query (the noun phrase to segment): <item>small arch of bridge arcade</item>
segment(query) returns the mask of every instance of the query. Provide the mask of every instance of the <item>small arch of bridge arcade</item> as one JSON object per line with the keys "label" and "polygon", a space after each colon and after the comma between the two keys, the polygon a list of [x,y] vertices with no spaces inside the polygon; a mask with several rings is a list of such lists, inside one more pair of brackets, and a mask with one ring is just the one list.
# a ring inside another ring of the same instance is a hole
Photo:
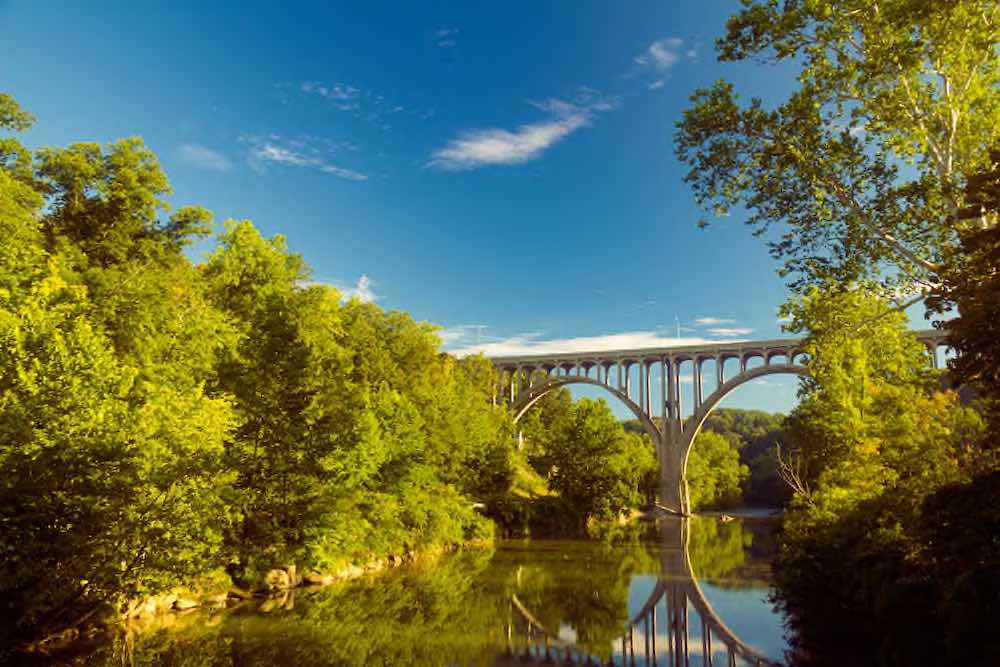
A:
{"label": "small arch of bridge arcade", "polygon": [[[697,410],[684,425],[681,434],[682,456],[680,470],[680,478],[682,485],[683,506],[685,510],[689,509],[687,482],[687,465],[694,441],[707,419],[723,400],[741,386],[761,377],[778,374],[795,375],[803,375],[806,371],[805,366],[794,363],[772,364],[747,369],[725,382],[705,398]],[[793,359],[799,356],[799,352],[789,352],[787,356]],[[776,354],[767,356],[768,360],[780,355]]]}

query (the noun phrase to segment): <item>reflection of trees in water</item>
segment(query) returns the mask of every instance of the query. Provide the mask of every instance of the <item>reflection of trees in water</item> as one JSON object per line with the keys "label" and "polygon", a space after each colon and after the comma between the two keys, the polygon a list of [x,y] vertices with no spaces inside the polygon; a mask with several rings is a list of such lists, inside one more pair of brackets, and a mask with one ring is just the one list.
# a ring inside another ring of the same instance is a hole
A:
{"label": "reflection of trees in water", "polygon": [[122,638],[87,658],[86,664],[178,665],[183,666],[227,664],[254,665],[438,665],[456,662],[466,665],[491,665],[501,641],[501,627],[496,620],[508,614],[504,594],[491,578],[483,576],[492,552],[468,551],[395,573],[297,594],[293,609],[264,614],[238,609],[224,614],[217,624],[198,613],[182,629],[139,635],[127,649]]}
{"label": "reflection of trees in water", "polygon": [[540,559],[536,547],[526,554],[532,564],[517,566],[515,592],[519,599],[546,628],[554,632],[564,626],[572,627],[576,643],[599,654],[621,635],[622,629],[629,620],[628,602],[631,578],[636,574],[656,574],[659,569],[658,555],[653,545],[636,541],[625,545],[599,544],[580,542],[567,552],[566,543],[561,543],[553,553]]}
{"label": "reflection of trees in water", "polygon": [[726,522],[710,517],[696,517],[691,519],[689,526],[688,554],[693,570],[699,579],[722,579],[744,564],[747,558],[746,550],[753,543],[753,533],[739,520]]}
{"label": "reflection of trees in water", "polygon": [[[403,664],[408,665],[490,665],[507,644],[506,629],[511,625],[513,595],[550,632],[572,627],[571,643],[604,660],[619,642],[629,618],[630,583],[636,574],[661,575],[661,545],[634,539],[623,544],[566,541],[510,543],[495,551],[465,551],[378,576],[315,590],[300,590],[270,614],[259,613],[260,601],[213,616],[206,610],[178,617],[177,627],[115,640],[86,657],[86,664],[181,665],[333,665]],[[744,563],[744,547],[750,544],[750,531],[740,524],[703,519],[692,522],[688,551],[696,572],[703,577],[726,577]]]}

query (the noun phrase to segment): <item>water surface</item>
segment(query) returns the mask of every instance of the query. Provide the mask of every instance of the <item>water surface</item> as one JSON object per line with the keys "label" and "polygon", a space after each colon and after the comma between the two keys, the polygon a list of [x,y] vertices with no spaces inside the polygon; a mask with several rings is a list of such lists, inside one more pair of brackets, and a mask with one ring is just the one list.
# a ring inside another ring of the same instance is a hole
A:
{"label": "water surface", "polygon": [[707,653],[716,665],[778,662],[785,650],[780,619],[767,602],[771,540],[770,521],[746,518],[725,522],[714,516],[687,521],[679,534],[637,530],[620,535],[616,542],[557,540],[500,541],[494,549],[467,550],[419,562],[388,572],[317,589],[298,589],[281,598],[251,601],[226,610],[200,610],[156,620],[157,627],[120,633],[79,650],[63,662],[93,665],[501,665],[573,660],[576,664],[656,665],[702,664]]}

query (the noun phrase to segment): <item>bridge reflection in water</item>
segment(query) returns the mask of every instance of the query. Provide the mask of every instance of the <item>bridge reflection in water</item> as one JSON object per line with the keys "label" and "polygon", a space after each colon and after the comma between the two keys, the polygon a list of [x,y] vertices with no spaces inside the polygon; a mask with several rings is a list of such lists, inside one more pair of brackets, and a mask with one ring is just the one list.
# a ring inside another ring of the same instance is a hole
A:
{"label": "bridge reflection in water", "polygon": [[685,667],[701,664],[706,667],[729,667],[746,666],[777,667],[781,664],[762,655],[743,641],[722,620],[701,590],[688,553],[689,529],[688,518],[666,517],[661,520],[661,571],[654,589],[643,606],[624,627],[621,636],[603,660],[591,650],[561,636],[557,629],[545,627],[514,593],[510,598],[508,620],[505,625],[506,655],[494,663],[495,667],[519,664],[572,665],[588,666]]}

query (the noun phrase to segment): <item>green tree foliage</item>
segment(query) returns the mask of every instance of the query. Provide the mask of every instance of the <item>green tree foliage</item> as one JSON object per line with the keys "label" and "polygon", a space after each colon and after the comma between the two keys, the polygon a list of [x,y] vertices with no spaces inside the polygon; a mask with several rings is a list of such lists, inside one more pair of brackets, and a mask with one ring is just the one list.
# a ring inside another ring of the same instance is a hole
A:
{"label": "green tree foliage", "polygon": [[713,431],[706,430],[699,433],[696,437],[687,461],[687,475],[689,502],[692,510],[738,506],[742,500],[742,486],[749,477],[750,471],[747,465],[741,463],[738,447],[732,440]]}
{"label": "green tree foliage", "polygon": [[[747,410],[721,407],[714,409],[702,425],[702,430],[714,432],[731,439],[740,444],[740,448],[757,444],[761,440],[766,441],[768,435],[781,429],[786,416],[779,414],[773,414],[758,410]],[[760,454],[756,450],[753,455]]]}
{"label": "green tree foliage", "polygon": [[623,509],[643,503],[640,486],[650,469],[655,469],[655,457],[647,441],[636,434],[626,432],[603,400],[581,399],[573,404],[571,416],[563,424],[563,428],[552,438],[547,456],[554,463],[549,473],[550,487],[559,494],[567,509],[582,522],[588,517],[613,518]]}
{"label": "green tree foliage", "polygon": [[949,343],[958,355],[948,363],[956,385],[964,384],[977,389],[991,417],[995,453],[1000,439],[1000,223],[1000,149],[994,148],[990,153],[990,166],[969,176],[965,191],[967,207],[960,212],[961,218],[982,220],[984,224],[980,227],[965,229],[960,233],[961,243],[959,250],[939,273],[940,285],[928,300],[929,311],[938,315],[947,315],[949,319],[935,323],[947,329]]}
{"label": "green tree foliage", "polygon": [[[523,447],[521,454],[535,473],[547,481],[547,493],[535,495],[521,520],[544,534],[574,534],[581,531],[589,516],[602,521],[617,517],[620,510],[651,502],[655,499],[659,476],[654,449],[648,436],[639,429],[617,420],[605,402],[584,399],[574,402],[568,389],[559,387],[545,395],[522,417],[516,426],[522,435]],[[599,527],[591,526],[591,533]]]}
{"label": "green tree foliage", "polygon": [[[207,395],[202,387],[212,365],[206,362],[206,330],[224,341],[224,325],[205,303],[193,269],[170,271],[186,265],[179,249],[186,231],[155,218],[164,189],[158,165],[134,139],[104,151],[93,145],[82,151],[89,159],[79,159],[78,148],[39,154],[33,175],[24,169],[24,152],[14,140],[5,140],[4,152],[19,156],[0,167],[0,224],[6,238],[0,256],[0,467],[0,554],[5,565],[0,576],[5,636],[24,636],[74,624],[106,603],[162,587],[181,577],[191,579],[219,565],[225,507],[220,495],[230,478],[221,461],[232,418],[228,399]],[[29,118],[7,97],[0,99],[0,118],[9,129],[23,129]],[[72,218],[92,242],[79,245],[63,223]],[[153,257],[162,275],[143,276],[152,268]]]}
{"label": "green tree foliage", "polygon": [[[955,393],[938,391],[936,378],[927,368],[925,350],[906,329],[905,315],[887,310],[884,302],[860,292],[812,292],[791,308],[792,328],[809,332],[804,345],[809,373],[800,390],[800,403],[789,418],[788,427],[799,447],[783,464],[796,489],[791,512],[786,516],[777,572],[780,602],[790,612],[800,661],[806,664],[913,664],[928,650],[942,650],[939,634],[928,632],[918,638],[905,628],[928,627],[936,606],[925,583],[935,576],[933,570],[921,570],[918,554],[923,546],[919,527],[935,520],[925,510],[929,497],[967,476],[963,464],[982,427],[974,413],[957,405]],[[895,615],[902,609],[916,610],[903,623]],[[912,575],[925,582],[921,585],[902,584]]]}
{"label": "green tree foliage", "polygon": [[510,480],[511,437],[502,408],[490,406],[492,371],[481,358],[460,363],[437,352],[439,342],[429,325],[417,323],[406,315],[354,300],[343,306],[335,289],[308,283],[308,272],[300,257],[289,252],[282,237],[266,240],[248,222],[229,223],[204,271],[218,305],[236,322],[241,342],[219,364],[218,390],[234,397],[239,419],[235,440],[228,450],[232,468],[237,469],[241,524],[233,539],[240,552],[235,572],[250,577],[280,562],[303,562],[326,569],[375,553],[402,553],[441,541],[453,543],[488,533],[471,508],[471,497],[505,492]]}
{"label": "green tree foliage", "polygon": [[[34,637],[75,624],[101,609],[119,610],[128,599],[217,578],[222,566],[251,582],[263,570],[283,563],[324,570],[372,558],[489,537],[492,527],[472,506],[505,494],[512,478],[513,428],[504,406],[493,405],[494,369],[482,358],[458,360],[441,353],[433,327],[355,300],[344,305],[335,289],[309,282],[309,267],[278,238],[264,239],[249,222],[229,222],[205,264],[192,263],[184,249],[210,230],[210,214],[197,206],[168,211],[169,184],[154,155],[137,137],[103,146],[89,143],[29,152],[13,138],[0,139],[0,392],[0,599],[0,642]],[[0,95],[0,131],[23,131],[33,120],[8,96]]]}
{"label": "green tree foliage", "polygon": [[538,474],[547,475],[556,463],[551,454],[556,440],[561,437],[569,427],[573,412],[573,400],[568,388],[562,387],[543,395],[521,419],[518,424],[518,428],[522,434],[524,445],[524,456]]}
{"label": "green tree foliage", "polygon": [[756,410],[746,410],[730,408],[717,408],[709,416],[702,427],[704,431],[712,431],[726,437],[738,448],[740,462],[749,468],[749,475],[743,483],[742,499],[749,504],[771,507],[783,506],[790,498],[790,490],[780,477],[778,471],[777,452],[779,446],[787,450],[794,447],[789,434],[784,431],[785,416]]}
{"label": "green tree foliage", "polygon": [[960,239],[954,215],[962,206],[961,174],[974,172],[985,163],[986,148],[1000,140],[1000,6],[992,0],[927,1],[923,0],[744,0],[742,9],[728,20],[726,36],[717,41],[716,50],[722,61],[794,62],[799,86],[788,99],[769,109],[759,98],[741,105],[731,83],[723,81],[695,92],[676,132],[676,155],[691,168],[686,177],[699,204],[720,216],[739,204],[750,212],[749,222],[762,233],[773,227],[779,232],[769,244],[774,257],[784,260],[782,275],[792,275],[796,286],[877,279],[887,287],[922,288],[935,283],[935,272]]}
{"label": "green tree foliage", "polygon": [[[975,418],[955,406],[955,394],[936,391],[939,380],[928,364],[925,348],[907,331],[905,314],[894,311],[886,313],[886,303],[861,291],[825,292],[813,288],[801,301],[787,308],[792,317],[791,330],[809,332],[802,349],[808,356],[806,377],[801,381],[800,402],[786,423],[794,441],[801,444],[797,455],[804,471],[802,479],[806,486],[818,485],[829,491],[817,494],[799,493],[799,500],[834,513],[847,509],[853,502],[882,493],[887,488],[903,483],[919,493],[948,481],[957,474],[956,442],[951,438],[954,421]],[[833,489],[851,489],[847,494]]]}

